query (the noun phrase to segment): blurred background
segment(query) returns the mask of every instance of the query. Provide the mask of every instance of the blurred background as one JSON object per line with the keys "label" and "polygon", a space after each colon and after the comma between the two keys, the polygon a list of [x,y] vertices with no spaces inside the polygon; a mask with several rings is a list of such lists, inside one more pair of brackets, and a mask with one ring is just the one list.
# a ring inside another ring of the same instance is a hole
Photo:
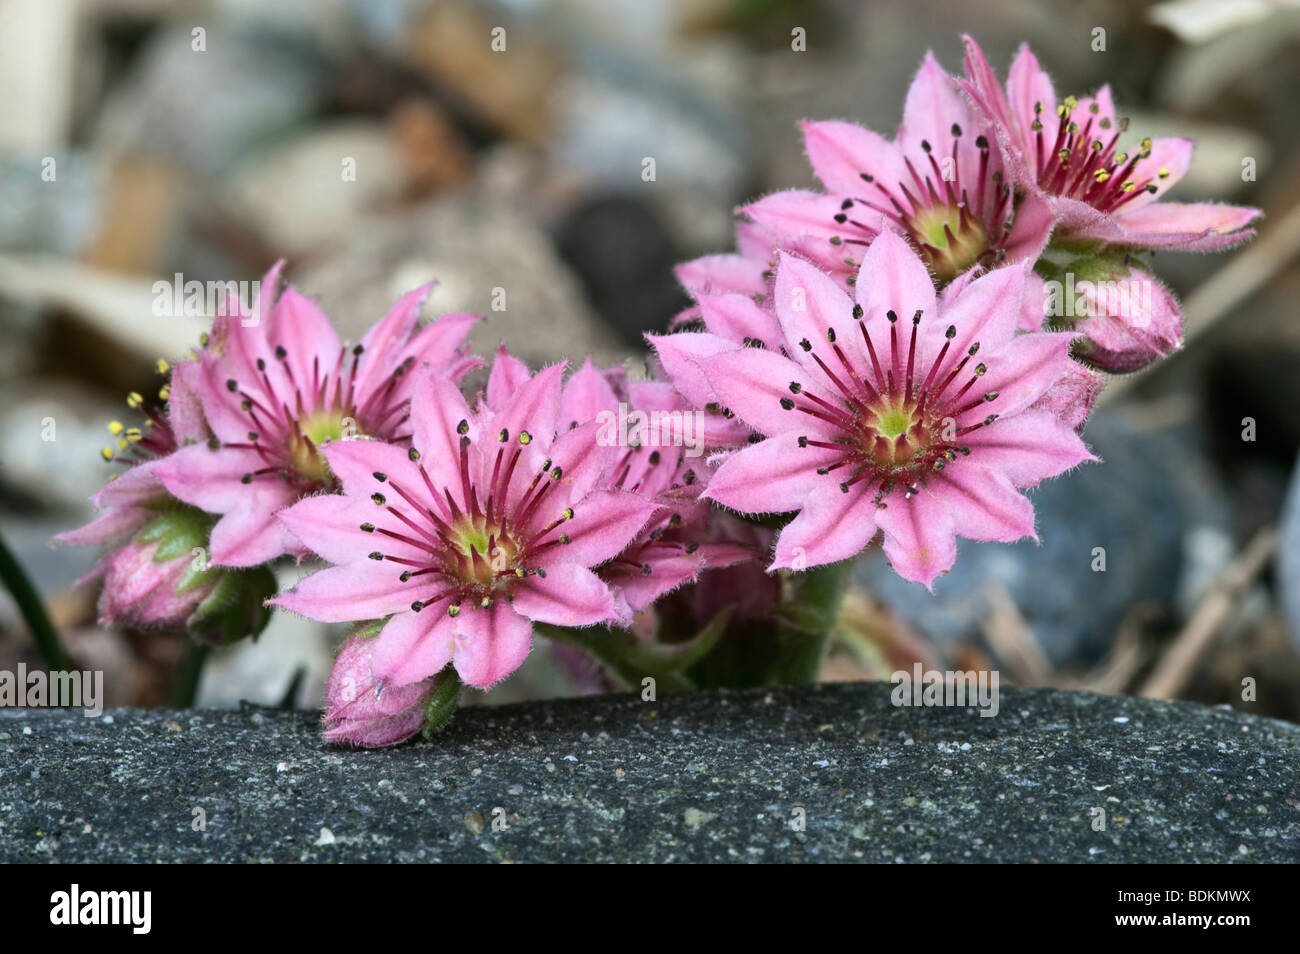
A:
{"label": "blurred background", "polygon": [[[72,588],[96,555],[47,543],[90,517],[88,498],[113,471],[99,457],[109,419],[129,420],[124,394],[157,392],[156,359],[182,356],[208,324],[202,316],[154,316],[154,281],[256,280],[276,258],[354,340],[403,290],[437,278],[428,314],[461,309],[489,314],[472,341],[482,351],[502,341],[533,364],[591,353],[599,362],[642,361],[641,332],[660,328],[686,302],[670,271],[674,262],[731,247],[735,205],[768,190],[814,185],[795,125],[800,118],[848,118],[893,134],[911,77],[927,49],[960,72],[960,32],[972,32],[1001,72],[1020,42],[1029,41],[1064,95],[1107,83],[1141,135],[1185,134],[1199,141],[1191,171],[1171,198],[1256,204],[1267,212],[1255,243],[1222,256],[1158,255],[1153,268],[1185,302],[1188,347],[1148,373],[1113,384],[1084,435],[1103,460],[1034,492],[1042,545],[962,545],[956,569],[928,593],[893,576],[877,553],[860,567],[824,678],[882,678],[917,661],[939,668],[999,668],[1005,681],[1192,699],[1300,721],[1300,492],[1289,488],[1300,438],[1300,269],[1300,9],[1280,0],[881,2],[688,0],[0,0],[0,531],[35,578],[78,665],[105,670],[109,705],[163,705],[186,647],[174,636],[97,628],[94,587]],[[203,673],[198,703],[319,705],[338,631],[282,614],[257,642],[216,653]],[[601,681],[571,660],[540,652],[493,699],[592,691]],[[0,669],[40,660],[8,596],[0,593]]]}

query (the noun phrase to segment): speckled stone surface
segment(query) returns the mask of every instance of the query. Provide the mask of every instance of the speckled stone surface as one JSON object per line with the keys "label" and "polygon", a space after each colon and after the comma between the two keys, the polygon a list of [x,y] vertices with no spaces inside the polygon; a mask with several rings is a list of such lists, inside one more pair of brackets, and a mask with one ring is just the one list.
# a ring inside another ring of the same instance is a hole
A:
{"label": "speckled stone surface", "polygon": [[[742,861],[1275,862],[1300,860],[1300,727],[1222,709],[1052,691],[1002,691],[999,715],[981,718],[974,709],[893,707],[886,684],[843,684],[813,688],[666,696],[653,703],[626,696],[463,710],[436,740],[373,753],[324,748],[312,714],[263,711],[118,710],[93,719],[76,712],[0,710],[0,861],[279,862],[318,861]],[[1094,830],[1094,809],[1105,810],[1105,831]]]}

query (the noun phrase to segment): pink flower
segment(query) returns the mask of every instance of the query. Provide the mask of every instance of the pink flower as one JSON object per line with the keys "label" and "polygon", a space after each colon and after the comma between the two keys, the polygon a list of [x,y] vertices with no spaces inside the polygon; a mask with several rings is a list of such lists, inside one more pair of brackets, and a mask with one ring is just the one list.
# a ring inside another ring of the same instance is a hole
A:
{"label": "pink flower", "polygon": [[769,232],[775,244],[805,256],[851,285],[863,250],[886,228],[901,232],[914,245],[937,280],[945,283],[978,264],[987,267],[1037,258],[1048,241],[1053,221],[1047,205],[1033,196],[1016,203],[997,153],[992,150],[990,123],[969,109],[952,78],[928,52],[908,92],[901,126],[893,142],[860,126],[844,122],[809,122],[802,126],[809,161],[826,190],[825,195],[801,190],[776,193],[740,210]]}
{"label": "pink flower", "polygon": [[607,453],[595,440],[595,421],[568,430],[558,427],[563,366],[552,366],[533,376],[506,354],[494,363],[483,402],[472,411],[449,374],[421,375],[411,405],[412,444],[408,449],[368,439],[330,443],[322,452],[344,493],[309,497],[278,516],[284,529],[335,567],[318,572],[272,603],[318,620],[341,621],[390,617],[374,644],[371,660],[373,674],[387,685],[400,686],[422,681],[451,662],[465,683],[484,689],[516,670],[529,651],[532,620],[569,627],[613,622],[621,613],[614,592],[591,570],[622,552],[651,515],[656,505],[633,493],[601,489]]}
{"label": "pink flower", "polygon": [[[704,496],[742,513],[800,512],[779,534],[771,569],[812,567],[853,557],[883,530],[885,552],[902,577],[928,585],[954,563],[956,535],[979,540],[1011,541],[1034,534],[1033,508],[1019,491],[1092,458],[1076,434],[1050,411],[1032,407],[1068,369],[1071,334],[1018,333],[1027,266],[1000,268],[973,281],[958,283],[939,300],[925,264],[902,238],[885,231],[874,241],[863,260],[854,302],[829,275],[786,253],[779,263],[773,295],[780,336],[769,331],[761,347],[738,348],[710,334],[669,336],[655,340],[660,352],[709,354],[695,366],[716,400],[766,439],[735,453],[716,471]],[[706,343],[676,347],[690,336]]]}
{"label": "pink flower", "polygon": [[704,416],[689,406],[667,381],[627,382],[621,373],[599,372],[589,360],[565,384],[561,401],[560,426],[576,427],[591,420],[597,422],[597,443],[614,450],[602,484],[605,489],[635,493],[656,506],[653,514],[626,549],[596,571],[635,613],[645,609],[664,594],[696,578],[706,565],[716,567],[754,558],[754,551],[717,538],[715,525],[721,519],[700,496],[712,471],[703,454],[711,439]]}
{"label": "pink flower", "polygon": [[353,349],[344,347],[325,313],[291,287],[276,298],[281,266],[277,264],[264,279],[255,314],[247,317],[233,300],[215,320],[210,341],[201,357],[199,388],[203,412],[216,438],[210,444],[180,450],[158,467],[158,475],[172,495],[221,518],[212,534],[212,561],[220,566],[255,566],[287,553],[302,554],[301,546],[272,516],[304,496],[338,487],[321,448],[349,435],[399,442],[410,438],[408,406],[413,372],[427,366],[461,376],[478,362],[462,353],[461,345],[476,316],[454,313],[417,329],[420,306],[432,287],[426,285],[402,297]]}
{"label": "pink flower", "polygon": [[373,675],[371,660],[374,639],[354,636],[343,645],[335,661],[327,686],[324,737],[326,741],[370,748],[394,745],[411,738],[424,726],[427,706],[437,687],[437,675],[402,686],[387,686]]}
{"label": "pink flower", "polygon": [[1009,70],[1005,92],[976,41],[966,36],[966,77],[959,82],[994,129],[996,141],[1017,187],[1049,201],[1062,238],[1095,240],[1136,247],[1205,251],[1226,248],[1255,234],[1244,227],[1261,214],[1257,209],[1210,203],[1183,204],[1156,201],[1184,175],[1190,163],[1193,142],[1182,138],[1143,139],[1135,147],[1120,149],[1119,140],[1129,123],[1117,118],[1109,87],[1104,85],[1093,98],[1057,100],[1052,82],[1026,44],[1021,47]]}

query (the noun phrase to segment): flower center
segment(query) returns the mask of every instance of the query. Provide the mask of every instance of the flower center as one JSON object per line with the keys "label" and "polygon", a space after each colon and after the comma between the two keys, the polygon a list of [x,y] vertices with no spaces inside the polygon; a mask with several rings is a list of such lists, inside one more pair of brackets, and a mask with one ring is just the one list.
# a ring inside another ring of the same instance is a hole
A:
{"label": "flower center", "polygon": [[323,483],[332,481],[333,476],[321,450],[323,446],[346,437],[364,436],[356,425],[355,411],[334,407],[318,409],[297,420],[296,426],[289,429],[288,446],[287,450],[290,463],[297,472],[309,481]]}
{"label": "flower center", "polygon": [[966,213],[964,206],[943,204],[924,207],[910,218],[910,231],[914,242],[920,247],[933,274],[942,282],[947,282],[976,264],[980,257],[989,250],[989,241],[984,226]]}
{"label": "flower center", "polygon": [[800,381],[789,382],[789,395],[779,399],[782,408],[817,420],[824,437],[800,436],[797,445],[833,452],[831,462],[816,469],[818,475],[834,475],[843,494],[862,481],[876,486],[875,502],[879,507],[900,483],[910,497],[933,471],[938,471],[970,452],[962,436],[996,421],[996,413],[967,424],[959,425],[975,409],[998,398],[997,391],[982,392],[977,386],[988,367],[975,359],[980,343],[972,342],[963,353],[951,351],[958,330],[952,325],[944,333],[944,343],[932,361],[925,365],[917,355],[917,338],[923,312],[917,311],[912,318],[910,338],[901,338],[897,313],[889,311],[889,345],[874,341],[862,322],[862,308],[854,309],[870,366],[863,372],[851,362],[831,329],[824,345],[804,338],[798,347],[820,368],[833,390],[821,396]]}
{"label": "flower center", "polygon": [[1107,117],[1099,117],[1100,107],[1095,101],[1089,105],[1083,126],[1072,117],[1078,106],[1077,98],[1070,96],[1055,107],[1059,122],[1054,143],[1044,140],[1043,102],[1035,102],[1035,116],[1030,128],[1035,134],[1035,154],[1038,184],[1045,191],[1085,202],[1102,211],[1112,212],[1139,195],[1158,192],[1158,180],[1167,179],[1171,172],[1166,168],[1137,170],[1139,165],[1152,154],[1152,140],[1144,137],[1135,152],[1116,152],[1117,141],[1130,125],[1125,117],[1114,123]]}
{"label": "flower center", "polygon": [[[981,261],[1001,255],[1014,211],[1012,191],[999,169],[990,171],[990,152],[988,138],[982,134],[974,140],[980,157],[975,168],[962,168],[959,161],[962,130],[958,124],[952,124],[953,150],[939,162],[929,141],[921,141],[922,159],[915,165],[911,156],[903,156],[910,179],[888,185],[867,172],[859,173],[868,188],[864,196],[845,199],[834,220],[847,234],[831,236],[830,243],[869,246],[880,230],[855,217],[858,204],[901,225],[940,283],[946,283]],[[852,267],[859,263],[847,257],[844,263]]]}

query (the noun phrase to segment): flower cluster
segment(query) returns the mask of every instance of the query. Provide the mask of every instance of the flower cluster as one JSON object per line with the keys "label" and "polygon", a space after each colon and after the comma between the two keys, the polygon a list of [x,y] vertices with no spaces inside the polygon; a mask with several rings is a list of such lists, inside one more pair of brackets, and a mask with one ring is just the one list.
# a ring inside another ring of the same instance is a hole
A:
{"label": "flower cluster", "polygon": [[[336,660],[326,696],[325,739],[368,747],[395,744],[444,722],[465,685],[486,690],[519,669],[539,632],[588,652],[627,682],[651,671],[674,687],[766,681],[815,671],[827,614],[785,605],[803,600],[832,611],[840,589],[813,571],[842,566],[878,539],[897,573],[928,588],[955,563],[958,538],[1007,542],[1037,535],[1027,489],[1093,458],[1079,435],[1108,374],[1137,370],[1179,346],[1182,320],[1174,297],[1138,263],[1150,249],[1220,250],[1249,237],[1255,209],[1162,201],[1190,164],[1191,142],[1181,139],[1126,141],[1108,90],[1060,100],[1030,51],[1022,48],[1003,88],[975,42],[967,39],[965,76],[952,76],[927,54],[909,92],[893,139],[845,122],[804,123],[806,153],[825,190],[779,192],[742,207],[736,251],[679,265],[678,276],[694,303],[650,342],[650,379],[632,381],[623,369],[558,364],[533,371],[502,347],[488,364],[466,350],[474,315],[451,314],[420,324],[429,285],[408,293],[354,345],[342,342],[327,315],[271,271],[251,312],[229,300],[197,350],[173,368],[143,428],[109,427],[120,443],[103,454],[128,468],[94,498],[105,513],[61,541],[109,546],[92,575],[103,578],[103,622],[184,629],[217,643],[259,632],[272,606],[354,629]],[[270,566],[288,559],[324,563],[277,596]]]}

